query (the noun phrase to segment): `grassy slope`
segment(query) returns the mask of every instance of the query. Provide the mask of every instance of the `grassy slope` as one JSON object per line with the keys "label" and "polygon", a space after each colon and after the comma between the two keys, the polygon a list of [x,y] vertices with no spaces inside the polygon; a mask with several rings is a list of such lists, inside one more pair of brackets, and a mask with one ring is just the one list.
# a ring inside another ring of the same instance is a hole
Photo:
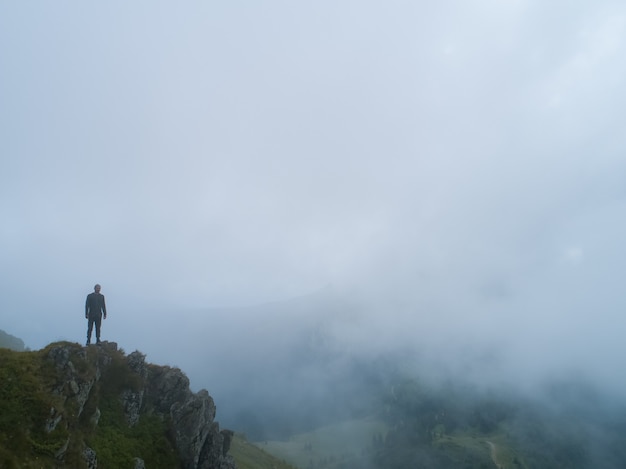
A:
{"label": "grassy slope", "polygon": [[449,435],[445,435],[435,441],[434,446],[438,447],[450,454],[457,454],[459,458],[464,454],[477,454],[488,455],[497,467],[501,469],[527,469],[521,458],[510,445],[510,443],[503,435],[498,433],[491,435],[487,435],[468,433],[467,434]]}
{"label": "grassy slope", "polygon": [[52,467],[55,453],[63,446],[68,436],[68,431],[60,427],[50,433],[44,432],[44,423],[49,415],[51,407],[60,408],[63,403],[51,396],[47,389],[49,370],[42,364],[40,352],[16,352],[0,348],[0,421],[0,467],[6,468],[19,467]]}
{"label": "grassy slope", "polygon": [[[0,458],[0,468],[56,467],[54,454],[67,440],[69,433],[62,425],[49,434],[43,431],[43,426],[52,406],[63,412],[64,403],[51,396],[49,390],[56,374],[50,363],[42,360],[45,351],[31,352],[15,352],[0,348]],[[125,365],[124,355],[121,351],[114,355],[109,371],[99,385],[95,399],[90,399],[85,406],[84,419],[71,425],[72,441],[84,440],[97,450],[102,467],[116,467],[127,466],[132,456],[141,455],[151,467],[167,467],[161,464],[165,460],[168,467],[175,467],[175,455],[165,436],[164,422],[145,416],[137,427],[129,429],[124,420],[116,395],[134,379]],[[314,467],[330,469],[361,455],[371,449],[374,440],[384,438],[387,433],[387,426],[377,419],[363,419],[343,422],[291,437],[288,441],[270,441],[251,444],[239,435],[235,435],[230,452],[240,469],[286,469]],[[502,430],[490,434],[465,432],[448,435],[442,432],[433,442],[433,446],[460,458],[465,454],[474,454],[487,461],[492,460],[500,467],[506,469],[527,469],[521,458],[514,450]],[[88,349],[88,361],[74,360],[80,373],[90,374],[95,360],[95,349]],[[102,412],[100,423],[95,430],[85,419],[94,412],[97,405]],[[84,462],[69,453],[65,463],[80,468]],[[83,349],[76,343],[75,351]]]}
{"label": "grassy slope", "polygon": [[[387,428],[383,422],[373,419],[347,421],[317,429],[311,432],[295,435],[287,441],[271,441],[254,443],[259,447],[271,454],[290,463],[299,468],[314,467],[320,469],[331,469],[343,461],[348,461],[354,456],[361,455],[371,447],[373,438],[379,435],[385,436]],[[440,449],[456,460],[464,460],[469,455],[473,455],[472,461],[483,461],[479,467],[498,467],[502,469],[528,469],[502,431],[487,435],[476,432],[468,432],[451,435],[442,435],[433,442],[433,447]],[[273,466],[241,465],[240,469],[250,469],[254,467],[269,468]]]}
{"label": "grassy slope", "polygon": [[[123,351],[112,353],[112,361],[100,382],[96,385],[80,419],[71,421],[70,430],[61,425],[51,433],[44,432],[44,423],[50,414],[50,408],[54,407],[61,412],[71,411],[65,405],[64,400],[52,396],[50,390],[58,375],[51,362],[44,360],[46,350],[22,353],[0,348],[0,469],[58,468],[59,464],[54,455],[64,444],[72,432],[71,444],[63,467],[81,468],[86,465],[79,455],[82,440],[94,448],[98,455],[98,466],[104,468],[133,467],[132,457],[141,456],[149,468],[177,468],[175,451],[166,437],[167,432],[165,422],[153,415],[143,415],[137,427],[129,428],[124,417],[118,396],[121,389],[129,386],[134,387],[139,384],[125,363]],[[238,469],[294,469],[290,465],[277,459],[236,435],[232,443],[230,453],[235,458]],[[92,373],[97,354],[95,347],[87,348],[88,362],[73,356],[72,360],[79,372]],[[102,413],[97,428],[88,421],[98,407]],[[68,344],[77,352],[84,349],[78,344]]]}
{"label": "grassy slope", "polygon": [[314,467],[333,467],[336,462],[343,461],[362,454],[371,447],[373,439],[378,436],[384,437],[388,428],[383,422],[373,419],[362,419],[346,421],[320,428],[313,431],[292,436],[288,441],[271,441],[255,443],[261,448],[277,457],[283,459],[300,468],[310,467],[313,463]]}
{"label": "grassy slope", "polygon": [[295,469],[293,466],[269,454],[253,444],[249,443],[245,438],[238,434],[235,434],[230,449],[229,453],[235,460],[238,469]]}
{"label": "grassy slope", "polygon": [[[118,397],[120,391],[134,381],[131,370],[126,366],[123,351],[111,352],[112,362],[100,383],[96,384],[79,420],[73,416],[77,414],[74,400],[52,395],[51,390],[58,377],[57,373],[51,361],[44,358],[52,344],[43,350],[34,352],[15,352],[0,348],[0,444],[0,468],[53,468],[60,467],[55,455],[70,438],[70,445],[65,456],[65,467],[80,468],[86,465],[80,454],[83,441],[95,449],[98,455],[98,467],[107,468],[130,467],[133,456],[141,456],[145,461],[147,467],[176,467],[176,457],[172,446],[166,438],[165,423],[153,416],[143,416],[138,425],[132,428],[128,428]],[[96,348],[87,348],[87,361],[81,359],[78,353],[84,349],[78,344],[63,343],[71,348],[72,360],[78,373],[85,376],[95,374]],[[64,421],[54,431],[47,433],[44,425],[53,407],[65,416]],[[97,407],[101,410],[99,426],[95,427],[88,420]]]}

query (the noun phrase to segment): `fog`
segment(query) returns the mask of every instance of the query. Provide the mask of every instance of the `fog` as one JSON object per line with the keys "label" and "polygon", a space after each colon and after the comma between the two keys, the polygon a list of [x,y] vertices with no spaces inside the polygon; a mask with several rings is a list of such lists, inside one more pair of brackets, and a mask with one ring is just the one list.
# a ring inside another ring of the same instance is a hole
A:
{"label": "fog", "polygon": [[354,355],[366,360],[401,352],[416,357],[414,367],[444,376],[462,376],[474,382],[533,387],[547,378],[584,377],[611,395],[623,395],[626,384],[622,369],[625,300],[622,286],[626,252],[625,66],[626,8],[621,2],[511,1],[379,2],[190,2],[183,6],[143,1],[90,6],[77,2],[2,3],[0,15],[0,326],[36,350],[55,340],[85,341],[84,299],[100,282],[110,315],[103,324],[103,338],[146,353],[149,361],[179,366],[189,374],[193,385],[224,395],[243,385],[264,362],[280,364],[303,336],[319,354],[328,349],[334,364]]}

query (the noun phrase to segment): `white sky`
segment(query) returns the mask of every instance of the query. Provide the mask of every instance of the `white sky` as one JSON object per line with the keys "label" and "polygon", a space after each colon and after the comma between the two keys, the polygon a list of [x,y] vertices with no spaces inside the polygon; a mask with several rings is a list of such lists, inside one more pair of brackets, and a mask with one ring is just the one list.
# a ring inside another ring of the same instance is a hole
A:
{"label": "white sky", "polygon": [[616,364],[623,329],[626,220],[626,4],[620,1],[328,1],[302,2],[267,0],[172,4],[168,2],[0,2],[0,326],[35,348],[67,335],[71,323],[83,335],[83,297],[101,282],[112,319],[142,311],[253,304],[299,296],[330,284],[391,317],[407,335],[415,326],[449,328],[459,336],[476,331],[509,340],[521,356],[532,343],[542,352],[555,344],[572,358],[581,349]]}

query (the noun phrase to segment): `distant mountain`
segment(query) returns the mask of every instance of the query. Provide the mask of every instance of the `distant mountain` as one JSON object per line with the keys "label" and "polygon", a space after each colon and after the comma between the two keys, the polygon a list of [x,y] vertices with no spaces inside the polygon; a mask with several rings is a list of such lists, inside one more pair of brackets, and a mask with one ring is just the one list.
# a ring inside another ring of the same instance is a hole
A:
{"label": "distant mountain", "polygon": [[375,450],[372,458],[375,468],[396,469],[411,467],[425,467],[467,468],[494,467],[483,463],[487,454],[497,467],[511,468],[574,469],[618,469],[626,467],[626,449],[625,445],[626,411],[624,405],[606,400],[587,383],[576,381],[554,383],[541,395],[523,397],[513,391],[482,391],[449,383],[435,387],[421,384],[413,379],[397,383],[390,391],[384,405],[383,417],[391,429]]}
{"label": "distant mountain", "polygon": [[24,342],[20,339],[9,334],[2,330],[0,330],[0,348],[6,348],[17,351],[24,351],[25,347]]}
{"label": "distant mountain", "polygon": [[74,343],[61,342],[51,344],[40,351],[19,353],[0,348],[0,380],[2,384],[0,404],[0,468],[30,467],[45,468],[128,468],[235,469],[235,462],[228,452],[233,433],[227,430],[221,430],[214,420],[216,409],[213,400],[205,389],[193,394],[189,388],[189,381],[182,371],[176,368],[148,364],[140,352],[125,355],[114,343],[105,342],[100,346],[83,347]]}
{"label": "distant mountain", "polygon": [[624,406],[608,402],[593,393],[588,385],[580,382],[565,382],[552,386],[544,396],[523,397],[510,390],[489,391],[452,383],[430,384],[413,379],[399,379],[391,385],[367,418],[347,419],[307,432],[295,434],[285,439],[256,442],[261,448],[302,468],[329,469],[403,469],[410,467],[429,469],[486,469],[490,468],[523,469],[537,468],[548,469],[621,469],[626,467],[626,414]]}
{"label": "distant mountain", "polygon": [[[478,383],[453,374],[432,374],[434,366],[412,350],[353,347],[349,339],[360,331],[358,308],[327,291],[307,297],[244,309],[214,310],[184,317],[173,315],[171,329],[189,340],[182,346],[187,358],[203,357],[202,363],[191,364],[195,379],[210,387],[221,405],[220,412],[229,426],[245,433],[265,449],[286,445],[290,440],[298,444],[286,451],[306,453],[290,461],[302,468],[331,469],[402,469],[407,467],[475,469],[497,467],[520,469],[524,468],[619,469],[626,467],[626,406],[600,395],[591,383],[580,381],[552,381],[532,394],[515,389],[513,382],[499,389],[492,383]],[[314,459],[313,454],[330,439],[353,439],[351,434],[330,433],[325,430],[335,423],[372,419],[384,422],[387,430],[371,437],[371,443],[350,454],[340,452]],[[313,445],[302,438],[303,434],[316,436]],[[267,440],[280,441],[275,446],[262,444]],[[233,339],[232,346],[225,347],[225,338]]]}
{"label": "distant mountain", "polygon": [[[626,464],[626,406],[599,395],[588,382],[553,382],[531,395],[524,376],[519,376],[519,391],[509,379],[507,390],[493,388],[495,379],[487,383],[442,370],[415,351],[394,346],[392,337],[361,336],[359,306],[343,300],[327,290],[313,295],[282,302],[243,308],[220,308],[155,315],[159,321],[149,321],[136,314],[137,325],[128,327],[131,335],[140,330],[145,343],[156,342],[150,354],[161,354],[162,359],[185,367],[193,383],[207,388],[220,404],[220,420],[269,452],[282,447],[275,455],[305,469],[398,469],[407,467],[476,469],[496,467],[521,468],[622,469]],[[376,422],[377,432],[363,445],[343,445],[341,439],[353,439],[345,430],[345,422]],[[472,364],[471,352],[461,362]],[[168,333],[165,343],[157,328]],[[391,345],[386,350],[380,343]]]}

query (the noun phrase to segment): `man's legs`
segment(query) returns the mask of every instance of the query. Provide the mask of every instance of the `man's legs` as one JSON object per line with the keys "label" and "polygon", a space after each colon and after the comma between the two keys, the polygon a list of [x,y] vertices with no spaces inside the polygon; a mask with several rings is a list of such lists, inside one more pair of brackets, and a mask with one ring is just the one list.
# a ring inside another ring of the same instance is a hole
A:
{"label": "man's legs", "polygon": [[[89,315],[88,321],[87,340],[86,344],[89,345],[90,343],[92,331],[93,330],[94,320],[95,319],[90,316]],[[98,331],[97,329],[97,333],[98,335]]]}
{"label": "man's legs", "polygon": [[97,314],[99,315],[94,319],[96,328],[96,337],[97,343],[100,343],[100,333],[101,327],[102,315],[101,314]]}

